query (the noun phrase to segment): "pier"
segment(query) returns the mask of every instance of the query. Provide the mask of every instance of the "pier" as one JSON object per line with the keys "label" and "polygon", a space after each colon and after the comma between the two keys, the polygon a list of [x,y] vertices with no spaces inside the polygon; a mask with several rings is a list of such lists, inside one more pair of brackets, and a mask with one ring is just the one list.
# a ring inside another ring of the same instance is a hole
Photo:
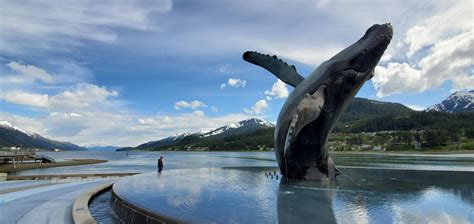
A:
{"label": "pier", "polygon": [[14,169],[16,169],[17,162],[18,163],[24,163],[25,160],[31,160],[35,162],[46,163],[55,163],[54,159],[48,156],[42,155],[36,155],[36,151],[32,150],[28,151],[21,151],[16,150],[12,151],[0,151],[0,164],[7,164],[11,163],[12,164]]}

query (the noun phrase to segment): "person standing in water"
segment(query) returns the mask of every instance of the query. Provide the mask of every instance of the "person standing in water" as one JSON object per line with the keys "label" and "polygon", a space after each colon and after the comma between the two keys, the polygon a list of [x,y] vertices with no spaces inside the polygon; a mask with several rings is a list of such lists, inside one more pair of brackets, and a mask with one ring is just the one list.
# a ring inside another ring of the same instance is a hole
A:
{"label": "person standing in water", "polygon": [[159,156],[161,157],[158,159],[158,165],[157,163],[158,168],[158,172],[161,173],[163,169],[163,161],[164,157],[163,156]]}

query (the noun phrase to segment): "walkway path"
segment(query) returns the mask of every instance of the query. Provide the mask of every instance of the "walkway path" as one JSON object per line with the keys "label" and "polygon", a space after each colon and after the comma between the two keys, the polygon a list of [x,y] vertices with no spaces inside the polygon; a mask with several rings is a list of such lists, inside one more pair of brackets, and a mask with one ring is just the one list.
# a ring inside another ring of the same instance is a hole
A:
{"label": "walkway path", "polygon": [[73,223],[72,218],[72,205],[77,197],[91,189],[99,185],[112,181],[109,179],[100,179],[98,180],[89,180],[77,182],[65,183],[54,183],[50,181],[16,181],[0,182],[0,224],[7,223],[49,223],[53,224],[64,223]]}

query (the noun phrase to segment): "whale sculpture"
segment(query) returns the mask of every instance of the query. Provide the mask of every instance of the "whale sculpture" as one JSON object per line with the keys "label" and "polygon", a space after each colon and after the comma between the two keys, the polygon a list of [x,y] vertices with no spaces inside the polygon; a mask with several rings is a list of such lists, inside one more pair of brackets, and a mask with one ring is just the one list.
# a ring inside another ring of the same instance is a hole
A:
{"label": "whale sculpture", "polygon": [[329,135],[332,131],[339,117],[352,99],[366,81],[373,77],[374,69],[391,40],[393,32],[391,24],[375,25],[369,28],[363,37],[353,44],[320,65],[306,79],[296,71],[295,66],[289,65],[276,57],[248,51],[243,54],[243,60],[262,67],[275,75],[282,81],[295,88],[288,97],[280,112],[275,129],[275,153],[281,173],[288,180],[315,180],[334,179],[339,173],[329,155],[326,147]]}

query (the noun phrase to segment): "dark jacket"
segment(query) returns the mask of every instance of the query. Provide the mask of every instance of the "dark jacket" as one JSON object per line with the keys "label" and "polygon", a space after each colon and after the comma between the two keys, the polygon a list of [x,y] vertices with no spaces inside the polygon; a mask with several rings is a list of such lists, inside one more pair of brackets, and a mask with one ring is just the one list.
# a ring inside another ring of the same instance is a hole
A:
{"label": "dark jacket", "polygon": [[162,159],[158,159],[158,166],[159,168],[163,168],[163,163]]}

